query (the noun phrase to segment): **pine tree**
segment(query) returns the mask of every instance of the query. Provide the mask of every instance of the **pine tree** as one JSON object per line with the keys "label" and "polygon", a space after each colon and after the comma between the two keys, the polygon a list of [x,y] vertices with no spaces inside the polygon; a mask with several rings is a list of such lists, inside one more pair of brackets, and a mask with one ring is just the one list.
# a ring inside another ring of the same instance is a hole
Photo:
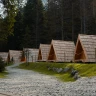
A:
{"label": "pine tree", "polygon": [[9,47],[7,48],[12,49],[22,49],[21,45],[20,47],[21,43],[21,39],[22,39],[24,34],[24,30],[23,17],[23,9],[20,9],[18,12],[16,17],[15,18],[16,22],[14,24],[14,32],[13,33],[14,35],[9,36],[8,39],[8,45]]}
{"label": "pine tree", "polygon": [[25,30],[25,34],[23,34],[23,37],[21,45],[22,48],[31,48],[31,46],[35,43],[30,43],[32,42],[31,31],[28,26],[27,26]]}
{"label": "pine tree", "polygon": [[[25,28],[24,26],[25,29],[27,25],[28,27],[31,31],[31,35],[30,33],[31,37],[31,40],[29,41],[33,41],[29,44],[33,46],[30,47],[38,47],[40,43],[42,40],[42,36],[41,35],[44,31],[44,18],[43,9],[43,5],[41,0],[28,0],[28,1],[24,9],[24,24]],[[25,32],[24,34],[26,34]]]}

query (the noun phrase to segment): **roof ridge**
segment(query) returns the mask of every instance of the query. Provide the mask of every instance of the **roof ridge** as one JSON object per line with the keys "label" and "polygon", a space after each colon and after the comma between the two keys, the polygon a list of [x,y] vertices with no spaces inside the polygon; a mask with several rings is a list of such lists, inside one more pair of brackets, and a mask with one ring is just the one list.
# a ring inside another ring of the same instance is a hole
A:
{"label": "roof ridge", "polygon": [[92,35],[84,34],[78,34],[81,36],[96,36],[96,35]]}

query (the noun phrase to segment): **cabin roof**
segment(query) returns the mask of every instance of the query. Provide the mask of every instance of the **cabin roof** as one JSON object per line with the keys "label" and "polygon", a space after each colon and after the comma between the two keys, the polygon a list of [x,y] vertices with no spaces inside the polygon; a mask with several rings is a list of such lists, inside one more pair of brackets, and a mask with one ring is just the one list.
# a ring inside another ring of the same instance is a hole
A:
{"label": "cabin roof", "polygon": [[[23,48],[23,52],[24,51],[28,50],[29,52],[29,62],[33,62],[31,61],[36,62],[38,58],[38,55],[39,49],[31,48]],[[33,59],[33,60],[32,61],[32,59]]]}
{"label": "cabin roof", "polygon": [[70,41],[54,40],[52,40],[51,45],[52,46],[53,46],[56,56],[58,62],[71,62],[69,61],[73,60],[74,52],[75,46],[74,42]]}
{"label": "cabin roof", "polygon": [[[47,59],[50,47],[50,44],[40,44],[39,51],[41,51],[42,59],[44,61],[48,60]],[[40,54],[39,53],[39,55],[40,55]]]}
{"label": "cabin roof", "polygon": [[11,60],[13,56],[14,59],[19,59],[22,54],[22,51],[14,50],[9,50],[9,55]]}
{"label": "cabin roof", "polygon": [[81,42],[84,49],[83,49],[86,53],[88,62],[95,62],[96,56],[95,58],[96,52],[96,35],[89,35],[79,34],[78,40],[80,40],[80,42]]}

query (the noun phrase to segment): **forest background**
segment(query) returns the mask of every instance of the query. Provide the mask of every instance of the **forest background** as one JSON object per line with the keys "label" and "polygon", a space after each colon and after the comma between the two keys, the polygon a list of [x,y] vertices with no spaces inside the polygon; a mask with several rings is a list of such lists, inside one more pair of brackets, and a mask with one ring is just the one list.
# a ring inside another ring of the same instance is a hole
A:
{"label": "forest background", "polygon": [[1,0],[0,3],[3,10],[0,10],[0,51],[7,51],[10,49],[18,50],[22,50],[22,48],[38,48],[40,44],[41,43],[50,44],[51,40],[53,39],[57,40],[61,40],[74,41],[76,44],[76,41],[79,33],[80,34],[87,34],[96,35],[96,0],[48,0],[44,1],[40,0],[27,0],[26,2],[22,0]]}

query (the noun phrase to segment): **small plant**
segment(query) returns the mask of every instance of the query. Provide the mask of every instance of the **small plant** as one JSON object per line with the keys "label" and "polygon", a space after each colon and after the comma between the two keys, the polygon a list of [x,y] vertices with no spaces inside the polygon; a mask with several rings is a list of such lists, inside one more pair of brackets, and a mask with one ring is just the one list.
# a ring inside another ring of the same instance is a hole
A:
{"label": "small plant", "polygon": [[2,58],[0,56],[0,72],[3,72],[5,69],[5,64]]}

